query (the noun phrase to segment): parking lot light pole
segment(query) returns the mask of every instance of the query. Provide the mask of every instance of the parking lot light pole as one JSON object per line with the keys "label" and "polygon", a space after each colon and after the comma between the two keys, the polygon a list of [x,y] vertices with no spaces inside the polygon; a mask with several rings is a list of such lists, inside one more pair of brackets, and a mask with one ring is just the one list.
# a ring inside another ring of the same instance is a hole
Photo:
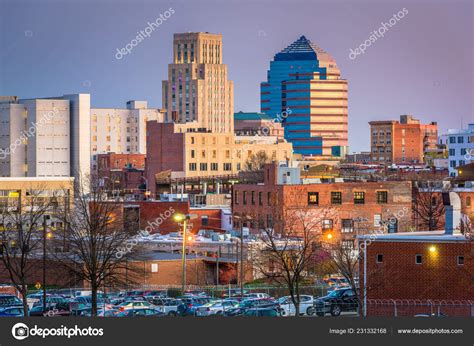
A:
{"label": "parking lot light pole", "polygon": [[187,215],[179,214],[175,214],[174,216],[174,220],[178,222],[182,222],[183,226],[183,232],[182,253],[182,293],[184,296],[184,293],[186,285],[186,251],[187,229],[188,223],[187,221],[198,217],[197,216],[196,214],[185,214]]}

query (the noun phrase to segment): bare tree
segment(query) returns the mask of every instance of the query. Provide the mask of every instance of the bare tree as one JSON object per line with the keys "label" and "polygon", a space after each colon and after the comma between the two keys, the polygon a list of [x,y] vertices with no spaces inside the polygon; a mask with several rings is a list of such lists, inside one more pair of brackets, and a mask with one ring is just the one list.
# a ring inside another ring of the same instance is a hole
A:
{"label": "bare tree", "polygon": [[12,198],[7,198],[1,203],[0,230],[0,257],[4,267],[12,284],[20,293],[22,297],[24,316],[28,316],[28,306],[27,302],[28,284],[32,284],[31,279],[34,275],[39,262],[43,254],[43,240],[44,234],[43,229],[46,219],[50,219],[54,214],[57,206],[57,201],[55,196],[49,195],[47,190],[37,188],[35,189],[25,189],[26,194],[22,199],[20,190],[16,193],[19,195]]}
{"label": "bare tree", "polygon": [[413,214],[415,218],[415,224],[418,229],[428,230],[431,231],[441,229],[444,218],[445,210],[443,202],[442,193],[448,191],[443,185],[443,181],[415,181],[414,183]]}
{"label": "bare tree", "polygon": [[251,172],[257,172],[263,170],[263,168],[266,163],[270,163],[271,161],[265,151],[260,151],[255,154],[251,154],[247,159],[244,166],[244,171]]}
{"label": "bare tree", "polygon": [[263,231],[261,238],[261,245],[259,257],[254,259],[254,263],[259,271],[266,277],[286,286],[295,309],[296,316],[300,315],[300,286],[317,265],[317,254],[321,252],[320,240],[322,233],[322,225],[324,220],[332,220],[334,213],[333,209],[322,208],[309,204],[305,198],[300,198],[307,193],[302,188],[293,190],[285,200],[276,196],[273,202],[272,225],[268,225]]}
{"label": "bare tree", "polygon": [[67,271],[74,277],[88,283],[91,289],[92,316],[97,315],[97,296],[99,288],[112,283],[119,285],[123,283],[126,274],[129,281],[132,268],[128,267],[128,259],[136,250],[135,232],[131,232],[124,227],[123,204],[119,201],[109,199],[106,191],[95,176],[88,176],[76,180],[74,188],[74,201],[70,212],[60,213],[64,217],[65,231],[65,242],[68,248],[66,259],[61,262]]}

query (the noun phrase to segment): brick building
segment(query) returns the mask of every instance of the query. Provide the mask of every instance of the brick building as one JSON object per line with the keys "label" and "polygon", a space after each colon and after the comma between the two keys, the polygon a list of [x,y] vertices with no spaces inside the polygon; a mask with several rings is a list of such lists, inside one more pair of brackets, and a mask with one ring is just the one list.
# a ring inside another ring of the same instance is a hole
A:
{"label": "brick building", "polygon": [[416,314],[444,314],[450,316],[464,315],[471,316],[471,306],[469,302],[474,296],[474,287],[473,283],[474,271],[473,261],[474,245],[473,239],[469,233],[462,234],[458,226],[461,216],[461,208],[459,196],[451,191],[444,199],[446,204],[446,227],[443,231],[415,232],[380,235],[376,237],[365,235],[358,237],[359,247],[362,252],[359,271],[361,300],[366,302],[367,315],[385,315],[412,316]]}
{"label": "brick building", "polygon": [[126,190],[131,192],[146,189],[145,166],[145,154],[124,154],[108,153],[97,155],[97,168],[98,178],[103,180],[103,185],[113,190],[117,190],[122,191]]}
{"label": "brick building", "polygon": [[264,184],[236,184],[233,188],[232,212],[234,216],[248,216],[252,221],[246,223],[254,233],[259,229],[273,227],[277,228],[276,220],[292,210],[306,211],[309,215],[319,216],[324,211],[332,216],[323,220],[321,227],[323,232],[333,232],[335,236],[341,235],[343,239],[351,241],[356,233],[364,233],[381,229],[385,231],[384,224],[388,224],[388,232],[396,232],[406,230],[410,227],[412,215],[411,202],[412,185],[410,181],[398,182],[347,182],[311,183],[312,180],[299,179],[299,169],[284,167],[269,164],[265,166]]}
{"label": "brick building", "polygon": [[400,115],[400,121],[391,120],[387,121],[369,121],[371,134],[371,144],[372,162],[384,164],[411,164],[424,163],[425,154],[429,152],[435,152],[437,148],[438,133],[436,121],[429,124],[422,124],[419,120],[414,118],[410,115]]}

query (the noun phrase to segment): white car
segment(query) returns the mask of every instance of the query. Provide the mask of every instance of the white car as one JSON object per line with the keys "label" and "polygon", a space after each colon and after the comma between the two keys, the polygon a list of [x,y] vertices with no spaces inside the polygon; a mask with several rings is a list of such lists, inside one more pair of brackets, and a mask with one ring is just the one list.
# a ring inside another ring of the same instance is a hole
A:
{"label": "white car", "polygon": [[178,307],[182,302],[178,299],[170,298],[154,298],[151,302],[162,312],[166,314],[171,316],[175,316],[177,315]]}
{"label": "white car", "polygon": [[247,298],[267,299],[271,297],[268,294],[264,293],[247,293],[249,294],[244,294],[244,297]]}
{"label": "white car", "polygon": [[214,301],[207,304],[201,306],[196,309],[196,316],[224,315],[223,314],[224,312],[229,309],[236,307],[239,303],[238,301],[234,300],[220,300],[218,301]]}
{"label": "white car", "polygon": [[[287,296],[277,299],[281,309],[281,316],[295,316],[296,312],[296,308],[292,301],[291,296]],[[300,302],[299,307],[300,315],[314,315],[313,303],[314,299],[313,296],[307,295],[300,295]]]}

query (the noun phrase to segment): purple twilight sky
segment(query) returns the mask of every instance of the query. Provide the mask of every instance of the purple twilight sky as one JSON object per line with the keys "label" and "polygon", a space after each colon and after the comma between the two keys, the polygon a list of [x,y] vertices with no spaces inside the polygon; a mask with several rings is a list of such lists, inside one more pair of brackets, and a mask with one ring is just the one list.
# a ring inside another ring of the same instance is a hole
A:
{"label": "purple twilight sky", "polygon": [[[259,111],[259,83],[265,80],[270,61],[275,54],[303,34],[335,57],[344,79],[349,80],[349,141],[351,152],[369,149],[368,121],[378,119],[397,119],[400,114],[412,114],[425,122],[438,121],[441,131],[474,122],[473,99],[473,1],[289,1],[124,1],[90,1],[0,0],[0,95],[17,95],[22,98],[55,96],[70,93],[91,93],[93,107],[124,107],[126,101],[131,99],[148,100],[152,107],[161,107],[161,81],[167,78],[167,64],[171,62],[173,32],[206,31],[223,34],[223,60],[228,65],[235,92],[235,111]],[[122,48],[152,21],[171,7],[176,12],[147,38],[134,47],[132,52],[119,60],[115,59],[116,48]],[[349,59],[349,52],[369,38],[370,34],[405,7],[407,14],[354,60]]]}

